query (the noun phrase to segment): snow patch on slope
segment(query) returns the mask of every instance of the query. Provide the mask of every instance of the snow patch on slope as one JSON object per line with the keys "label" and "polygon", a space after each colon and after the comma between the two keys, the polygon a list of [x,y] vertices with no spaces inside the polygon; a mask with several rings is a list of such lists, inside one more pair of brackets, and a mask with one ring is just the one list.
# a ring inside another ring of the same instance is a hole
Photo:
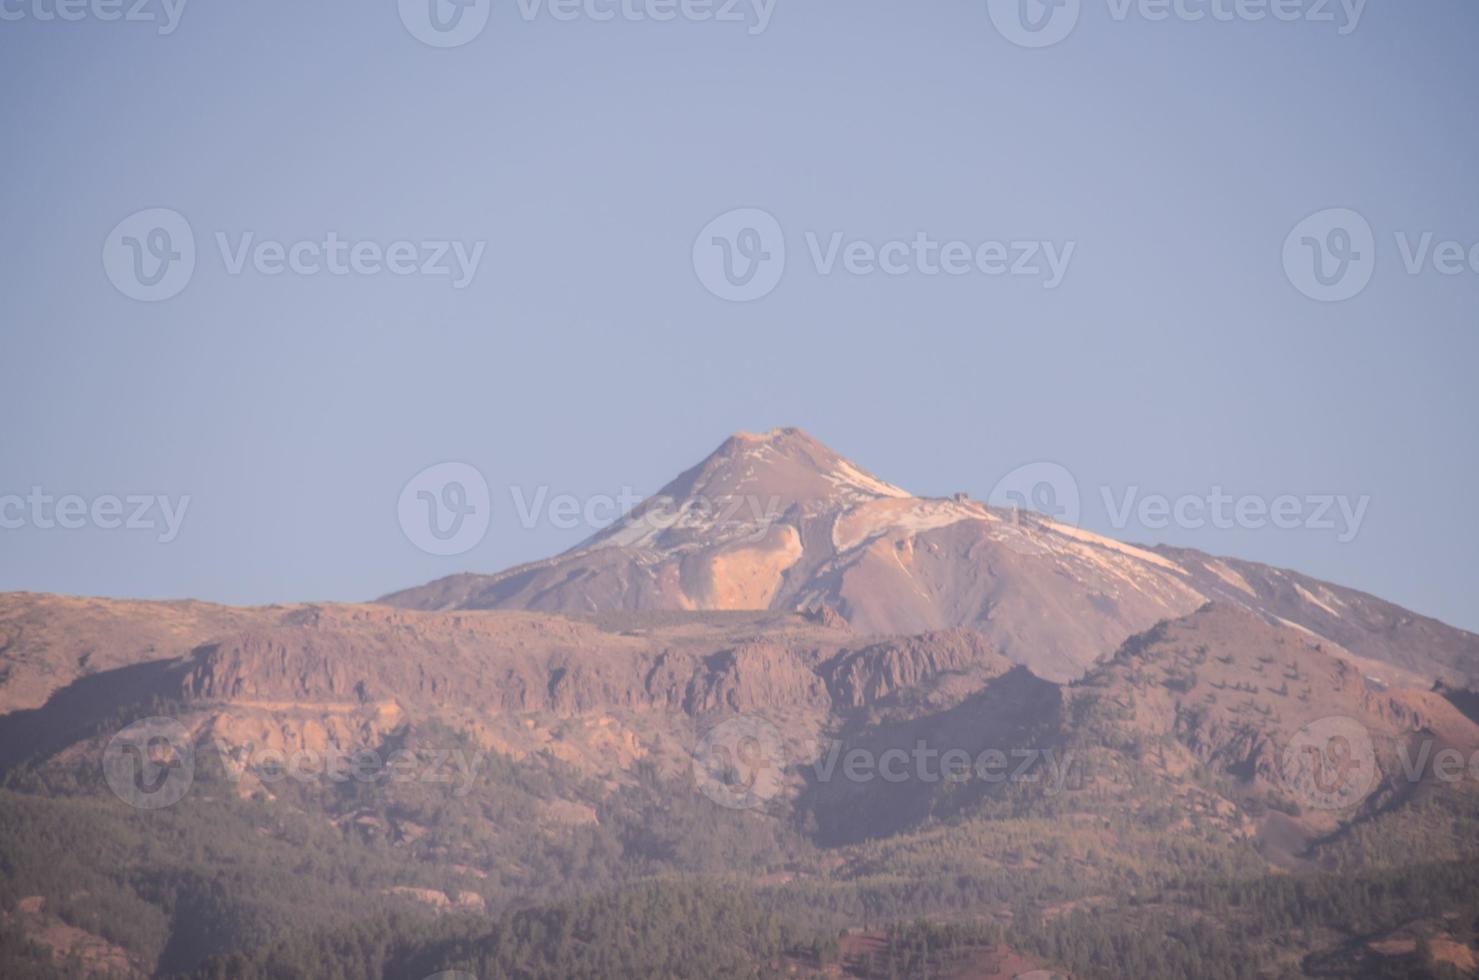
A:
{"label": "snow patch on slope", "polygon": [[1232,568],[1221,562],[1213,560],[1204,562],[1204,566],[1215,575],[1229,585],[1245,593],[1251,597],[1257,598],[1256,592],[1246,580]]}
{"label": "snow patch on slope", "polygon": [[823,474],[824,479],[838,488],[860,491],[867,495],[898,498],[910,498],[908,492],[898,487],[881,480],[863,471],[845,459],[840,459],[832,471]]}
{"label": "snow patch on slope", "polygon": [[1173,562],[1157,554],[1069,525],[1045,522],[1043,526],[1056,532],[1083,542],[1112,550],[1171,571],[1182,573],[1181,567]]}
{"label": "snow patch on slope", "polygon": [[919,533],[949,526],[966,521],[999,521],[983,506],[952,501],[907,498],[875,501],[858,506],[839,517],[832,528],[832,544],[838,552],[845,552],[874,537],[892,531]]}
{"label": "snow patch on slope", "polygon": [[[1295,590],[1304,600],[1320,608],[1334,617],[1339,618],[1341,613],[1321,599],[1298,584],[1294,583]],[[1339,603],[1340,599],[1326,592],[1327,597],[1334,602]]]}

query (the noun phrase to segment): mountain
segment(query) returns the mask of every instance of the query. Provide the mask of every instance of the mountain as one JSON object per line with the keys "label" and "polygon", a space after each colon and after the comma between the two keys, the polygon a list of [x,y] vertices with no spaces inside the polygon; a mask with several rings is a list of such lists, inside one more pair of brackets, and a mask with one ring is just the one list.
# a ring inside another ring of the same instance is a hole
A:
{"label": "mountain", "polygon": [[[1339,960],[1369,931],[1441,937],[1456,957],[1472,952],[1463,931],[1443,917],[1465,906],[1479,875],[1420,879],[1433,910],[1417,912],[1412,900],[1353,915],[1341,901],[1307,902],[1265,927],[1241,919],[1228,887],[1280,889],[1281,875],[1330,872],[1341,885],[1300,884],[1388,895],[1393,884],[1359,884],[1349,876],[1410,868],[1413,848],[1455,870],[1479,861],[1479,783],[1435,778],[1438,752],[1479,758],[1479,726],[1439,691],[1381,685],[1337,647],[1236,603],[1211,603],[1134,636],[1069,684],[1039,678],[967,628],[903,636],[868,635],[820,616],[773,612],[615,612],[581,616],[523,611],[422,612],[381,606],[298,605],[258,609],[9,596],[0,601],[1,665],[28,694],[58,683],[41,704],[0,714],[0,857],[10,878],[0,898],[0,967],[7,963],[6,928],[85,963],[70,975],[301,976],[284,962],[314,963],[314,975],[347,963],[322,952],[368,945],[343,922],[378,923],[403,965],[345,975],[421,978],[464,963],[470,941],[499,964],[513,940],[487,917],[546,902],[537,938],[573,914],[564,903],[630,886],[658,887],[650,916],[699,899],[652,884],[723,875],[811,937],[844,931],[845,976],[887,975],[875,959],[917,942],[966,961],[1064,964],[1077,975],[1213,975],[1135,945],[1182,915],[1186,948],[1214,957],[1224,932],[1197,934],[1197,921],[1224,921],[1252,972],[1292,949]],[[194,757],[186,796],[163,810],[134,810],[99,783],[112,739],[147,716],[169,718],[174,749]],[[722,941],[723,955],[788,956],[787,974],[810,975],[804,941],[772,924]],[[1345,766],[1364,757],[1315,743],[1321,764],[1306,766],[1305,743],[1333,718],[1371,748],[1353,783]],[[964,916],[981,929],[912,938],[867,924]],[[747,799],[706,765],[714,746],[762,774]],[[922,746],[975,761],[963,782],[916,763]],[[1102,920],[1069,946],[1051,922],[1086,908]],[[346,784],[325,769],[335,755],[377,763]],[[506,963],[483,976],[565,974]],[[264,947],[257,973],[255,947],[286,935],[305,948]],[[403,782],[386,761],[399,756],[413,767]],[[1003,760],[996,779],[980,767],[993,753]],[[705,919],[705,899],[679,917]],[[855,754],[877,770],[850,771]],[[196,975],[202,961],[235,955]],[[1081,944],[1103,932],[1106,949]]]}
{"label": "mountain", "polygon": [[431,978],[456,969],[481,977],[668,976],[1220,978],[1470,975],[1479,963],[1479,732],[1475,637],[1356,592],[1255,563],[1123,544],[1045,518],[961,499],[912,498],[793,429],[735,438],[620,521],[569,553],[493,576],[458,576],[375,603],[231,606],[0,594],[0,976]]}
{"label": "mountain", "polygon": [[1479,686],[1479,637],[1358,592],[1287,571],[1182,549],[1141,547],[1118,542],[1031,512],[994,508],[966,498],[920,498],[873,476],[796,428],[737,435],[612,526],[565,554],[491,575],[457,575],[382,598],[383,604],[424,610],[511,609],[582,613],[599,610],[827,610],[863,633],[905,634],[962,627],[981,632],[1004,654],[1047,680],[1071,681],[1132,636],[1163,620],[1187,615],[1211,600],[1236,605],[1307,631],[1342,649],[1374,676],[1394,686],[1441,681],[1462,687]]}

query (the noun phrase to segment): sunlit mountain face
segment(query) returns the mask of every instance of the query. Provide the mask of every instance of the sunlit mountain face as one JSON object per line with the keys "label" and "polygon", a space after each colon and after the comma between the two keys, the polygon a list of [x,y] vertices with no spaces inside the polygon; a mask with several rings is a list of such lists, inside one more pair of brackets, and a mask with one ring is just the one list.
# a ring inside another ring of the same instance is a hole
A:
{"label": "sunlit mountain face", "polygon": [[912,496],[793,429],[738,436],[574,550],[496,574],[456,576],[367,603],[237,607],[14,594],[0,597],[0,751],[5,915],[0,950],[6,976],[957,976],[1224,976],[1464,975],[1479,911],[1479,734],[1471,683],[1477,637],[1348,589],[1247,561],[1116,542],[1025,509]]}

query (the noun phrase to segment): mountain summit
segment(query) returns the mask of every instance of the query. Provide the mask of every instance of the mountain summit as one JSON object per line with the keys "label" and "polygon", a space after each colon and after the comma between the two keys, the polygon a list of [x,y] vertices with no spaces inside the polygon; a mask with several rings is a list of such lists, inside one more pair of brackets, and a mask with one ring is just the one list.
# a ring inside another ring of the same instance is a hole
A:
{"label": "mountain summit", "polygon": [[910,494],[867,473],[798,428],[778,428],[762,434],[735,433],[706,459],[665,486],[658,496],[679,500],[697,497],[716,499],[748,493],[777,496],[788,503],[803,504],[820,501],[863,500],[885,497],[907,498]]}
{"label": "mountain summit", "polygon": [[1185,616],[1210,601],[1229,603],[1312,633],[1386,683],[1476,683],[1479,638],[1349,589],[1275,568],[1178,549],[1148,549],[1112,540],[1031,512],[999,510],[965,497],[919,498],[869,473],[797,428],[780,428],[760,435],[739,433],[616,523],[565,554],[491,575],[458,575],[385,597],[381,602],[411,609],[517,609],[572,613],[642,610],[765,610],[825,613],[864,633],[905,634],[962,627],[979,631],[1008,657],[1049,681],[1070,681],[1132,636],[1161,621]]}
{"label": "mountain summit", "polygon": [[907,499],[910,494],[867,473],[798,428],[778,428],[763,434],[736,433],[696,466],[678,476],[630,514],[581,545],[576,551],[612,545],[656,547],[667,550],[700,543],[711,546],[749,538],[759,538],[784,515],[812,515],[882,499]]}

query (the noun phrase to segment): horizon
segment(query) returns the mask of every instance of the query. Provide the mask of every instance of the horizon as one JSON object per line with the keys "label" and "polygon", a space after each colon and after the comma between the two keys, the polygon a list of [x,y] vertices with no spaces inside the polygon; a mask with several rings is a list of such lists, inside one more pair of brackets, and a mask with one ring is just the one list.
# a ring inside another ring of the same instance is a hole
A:
{"label": "horizon", "polygon": [[[192,594],[180,594],[176,596],[138,596],[138,594],[70,593],[63,591],[43,591],[24,588],[7,588],[3,593],[16,594],[54,594],[75,599],[102,599],[126,602],[133,600],[140,602],[201,602],[222,606],[239,606],[243,608],[271,608],[275,606],[316,605],[375,605],[398,593],[459,576],[500,576],[528,565],[533,565],[585,547],[607,529],[613,528],[628,519],[636,509],[659,499],[665,488],[685,474],[702,466],[720,455],[730,443],[739,440],[771,440],[778,436],[799,435],[838,455],[869,475],[893,484],[890,479],[833,448],[823,439],[817,438],[804,427],[781,424],[770,429],[736,430],[724,438],[710,451],[693,464],[684,467],[662,482],[650,494],[634,495],[629,488],[624,488],[625,500],[598,492],[593,497],[611,501],[614,519],[602,523],[580,522],[580,540],[552,552],[500,568],[481,569],[470,566],[454,569],[431,579],[396,585],[371,597],[282,597],[254,602],[227,602],[208,596],[196,596]],[[1109,538],[1139,547],[1154,548],[1168,547],[1194,551],[1218,559],[1257,561],[1241,554],[1218,553],[1189,545],[1172,544],[1164,541],[1137,541],[1130,537],[1117,537],[1114,527],[1106,531],[1085,526],[1080,522],[1062,522]],[[989,494],[982,494],[978,501],[992,507],[1003,508],[1016,506],[1012,501],[1000,500],[1000,493],[1004,487],[999,485]],[[1320,578],[1324,582],[1353,590],[1402,606],[1402,604],[1351,582]],[[962,492],[975,501],[976,495],[965,491],[945,492],[941,494],[915,494],[904,488],[913,497],[929,500],[949,500]],[[1425,610],[1403,606],[1409,610],[1471,633],[1476,631],[1459,622],[1450,622]],[[1283,566],[1272,566],[1316,578],[1320,577],[1305,569]],[[1022,508],[1042,515],[1060,523],[1059,517],[1033,507]],[[1044,463],[1060,466],[1052,461],[1035,461],[1022,468],[1030,470]],[[509,485],[511,495],[519,495],[525,489],[518,485]],[[530,529],[527,514],[521,513],[525,531]],[[615,507],[619,502],[627,505],[623,511]],[[1062,486],[1055,486],[1054,490],[1059,492]],[[515,504],[523,503],[516,498]],[[437,463],[429,469],[436,469]],[[1075,495],[1079,489],[1075,486]],[[550,488],[539,488],[544,491]]]}
{"label": "horizon", "polygon": [[[583,527],[589,534],[569,547],[542,557],[514,565],[492,569],[465,568],[449,572],[432,580],[404,584],[370,598],[352,599],[291,598],[262,602],[226,603],[199,596],[144,597],[129,595],[97,595],[74,593],[36,593],[32,590],[6,590],[13,594],[54,594],[74,598],[99,598],[120,601],[200,601],[220,605],[238,605],[246,608],[320,604],[370,605],[379,603],[398,593],[446,579],[462,576],[500,576],[524,566],[571,553],[591,545],[604,531],[624,523],[640,508],[662,498],[664,490],[688,472],[716,458],[732,443],[738,441],[768,441],[780,436],[799,435],[835,453],[827,444],[800,426],[782,425],[766,430],[735,430],[723,439],[712,452],[664,482],[660,488],[645,496],[628,498],[629,507],[608,523]],[[1107,535],[1110,539],[1137,546],[1156,548],[1163,546]],[[995,508],[1012,507],[1012,503],[984,497],[979,501]],[[842,454],[838,454],[846,461],[860,467],[866,475],[880,479],[884,478]],[[1241,555],[1203,553],[1218,559],[1250,560]],[[941,494],[923,499],[950,500],[958,494]],[[1332,584],[1365,592],[1348,582],[1328,581]],[[1054,515],[1026,508],[1053,521]],[[1287,570],[1308,574],[1304,569],[1293,568]],[[1422,615],[1428,615],[1417,609],[1409,609]]]}

